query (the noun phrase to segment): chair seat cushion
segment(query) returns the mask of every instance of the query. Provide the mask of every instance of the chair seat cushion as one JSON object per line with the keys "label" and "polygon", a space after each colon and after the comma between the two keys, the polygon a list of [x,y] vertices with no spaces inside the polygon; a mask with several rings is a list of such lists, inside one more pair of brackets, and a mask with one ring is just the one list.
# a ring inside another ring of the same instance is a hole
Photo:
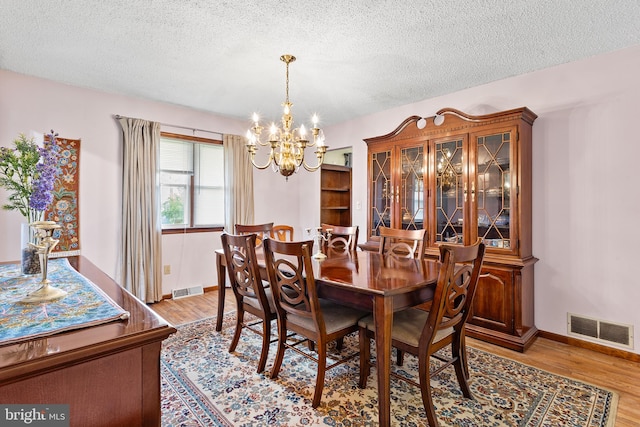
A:
{"label": "chair seat cushion", "polygon": [[[326,333],[330,334],[357,324],[359,319],[367,315],[367,312],[350,307],[342,305],[320,298],[319,302],[325,324]],[[287,315],[287,321],[311,330],[315,330],[313,319],[294,315]]]}
{"label": "chair seat cushion", "polygon": [[[269,308],[271,313],[275,313],[276,311],[275,305],[273,297],[271,288],[267,287],[269,282],[263,281],[263,285],[265,294],[269,303]],[[245,303],[257,309],[261,310],[260,304],[258,298],[254,297],[253,298],[246,297],[242,298]]]}
{"label": "chair seat cushion", "polygon": [[[418,347],[420,337],[429,316],[429,312],[418,309],[408,309],[394,313],[392,332],[392,339],[409,345],[414,347]],[[369,315],[359,320],[359,326],[366,328],[371,331],[375,331],[375,327],[373,315]],[[433,342],[437,342],[454,333],[453,327],[437,330]]]}

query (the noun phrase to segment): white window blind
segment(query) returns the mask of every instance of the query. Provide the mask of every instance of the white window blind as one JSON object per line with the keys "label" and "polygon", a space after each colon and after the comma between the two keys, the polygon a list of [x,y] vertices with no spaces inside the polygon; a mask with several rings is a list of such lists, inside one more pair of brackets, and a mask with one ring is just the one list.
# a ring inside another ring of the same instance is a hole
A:
{"label": "white window blind", "polygon": [[224,168],[223,145],[218,143],[199,142],[173,135],[171,137],[161,136],[160,161],[161,211],[163,228],[189,228],[224,226]]}

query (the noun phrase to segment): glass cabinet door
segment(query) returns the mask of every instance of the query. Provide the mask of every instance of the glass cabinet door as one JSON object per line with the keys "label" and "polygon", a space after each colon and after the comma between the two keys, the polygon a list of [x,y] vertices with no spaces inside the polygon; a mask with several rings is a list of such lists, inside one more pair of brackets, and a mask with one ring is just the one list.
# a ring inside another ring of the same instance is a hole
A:
{"label": "glass cabinet door", "polygon": [[425,205],[424,194],[424,145],[413,147],[400,149],[400,169],[401,171],[399,188],[395,191],[398,193],[399,211],[398,216],[400,224],[400,228],[404,229],[413,230],[424,228],[424,209]]}
{"label": "glass cabinet door", "polygon": [[487,247],[511,249],[513,244],[511,237],[510,221],[511,213],[511,142],[512,132],[506,132],[497,134],[477,137],[476,157],[477,161],[476,169],[477,179],[476,203],[477,215],[477,236],[482,238]]}
{"label": "glass cabinet door", "polygon": [[391,161],[391,151],[384,151],[371,153],[371,184],[370,182],[371,194],[371,236],[378,236],[380,227],[391,227],[391,213],[393,197],[394,194],[391,179],[391,172],[392,168]]}
{"label": "glass cabinet door", "polygon": [[435,213],[436,227],[434,235],[436,242],[444,242],[463,245],[464,195],[463,161],[465,161],[463,154],[463,139],[455,139],[450,141],[436,142],[434,146],[435,152]]}

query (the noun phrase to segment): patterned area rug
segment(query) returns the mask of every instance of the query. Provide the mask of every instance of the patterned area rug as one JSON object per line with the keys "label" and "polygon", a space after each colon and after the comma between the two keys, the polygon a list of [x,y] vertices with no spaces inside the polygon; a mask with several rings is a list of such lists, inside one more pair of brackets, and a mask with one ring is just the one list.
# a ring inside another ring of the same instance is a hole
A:
{"label": "patterned area rug", "polygon": [[[233,332],[233,316],[227,316],[222,333],[215,332],[213,318],[178,327],[178,332],[164,341],[161,364],[162,388],[162,426],[377,426],[377,385],[374,367],[366,389],[358,389],[358,358],[327,372],[321,406],[316,409],[311,408],[316,368],[314,363],[291,351],[287,352],[278,379],[268,379],[268,372],[275,356],[275,342],[270,350],[266,373],[256,374],[255,369],[260,349],[260,336],[245,330],[235,353],[229,354],[228,348]],[[432,379],[434,398],[440,426],[560,426],[609,427],[614,425],[617,395],[610,391],[575,380],[563,377],[469,347],[470,385],[476,400],[465,399],[459,390],[453,368],[448,368]],[[423,426],[427,424],[419,390],[404,382],[391,379],[391,416],[393,426]],[[414,356],[406,355],[404,367],[391,366],[406,375],[416,378],[417,364]],[[358,348],[357,334],[346,338],[344,353]]]}

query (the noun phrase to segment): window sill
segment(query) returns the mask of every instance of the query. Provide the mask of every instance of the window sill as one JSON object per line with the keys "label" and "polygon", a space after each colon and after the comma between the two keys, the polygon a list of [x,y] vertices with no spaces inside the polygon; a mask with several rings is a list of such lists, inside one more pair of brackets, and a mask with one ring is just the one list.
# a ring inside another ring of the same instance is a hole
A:
{"label": "window sill", "polygon": [[201,233],[206,232],[220,232],[224,230],[224,227],[220,226],[214,227],[201,227],[187,228],[165,229],[162,230],[162,235],[179,234]]}

